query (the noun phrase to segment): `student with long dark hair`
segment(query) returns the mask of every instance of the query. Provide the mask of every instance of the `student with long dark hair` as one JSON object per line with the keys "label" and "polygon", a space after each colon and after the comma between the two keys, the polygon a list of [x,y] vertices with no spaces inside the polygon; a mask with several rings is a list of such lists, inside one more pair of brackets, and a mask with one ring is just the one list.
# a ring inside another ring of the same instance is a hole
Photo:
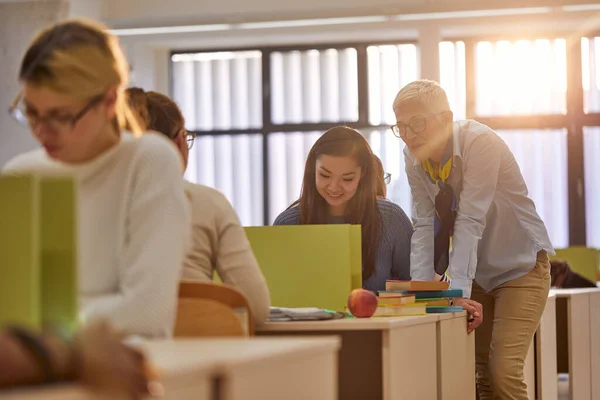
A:
{"label": "student with long dark hair", "polygon": [[299,200],[278,216],[273,225],[318,224],[327,224],[344,223],[361,225],[362,235],[363,287],[372,291],[385,290],[385,282],[389,279],[410,280],[410,241],[413,230],[410,220],[398,205],[380,198],[377,194],[379,179],[373,153],[366,139],[357,131],[347,127],[340,126],[329,129],[318,139],[308,154],[305,167],[302,190]]}

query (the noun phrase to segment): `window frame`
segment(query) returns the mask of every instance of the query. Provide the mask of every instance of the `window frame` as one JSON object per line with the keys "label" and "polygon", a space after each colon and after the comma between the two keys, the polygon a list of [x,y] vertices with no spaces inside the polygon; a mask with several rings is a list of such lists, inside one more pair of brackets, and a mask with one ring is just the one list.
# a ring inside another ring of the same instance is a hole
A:
{"label": "window frame", "polygon": [[[265,225],[270,225],[270,209],[269,192],[270,188],[269,169],[269,135],[275,133],[324,131],[334,126],[342,124],[358,130],[368,129],[375,130],[381,130],[390,129],[386,124],[374,125],[369,124],[369,100],[367,47],[371,46],[412,44],[418,47],[418,40],[386,40],[382,41],[320,43],[312,45],[264,46],[232,47],[228,48],[180,49],[169,51],[169,95],[173,97],[174,82],[172,57],[179,54],[255,51],[261,52],[262,88],[262,129],[238,129],[205,131],[201,130],[190,130],[197,136],[208,136],[254,134],[262,134],[263,152],[263,221]],[[271,68],[270,59],[271,53],[314,50],[322,51],[330,49],[341,50],[353,48],[357,51],[358,96],[358,121],[349,121],[314,123],[291,123],[277,124],[273,123],[271,115]]]}
{"label": "window frame", "polygon": [[[567,153],[569,236],[569,245],[586,245],[585,186],[584,177],[583,144],[583,126],[600,126],[600,112],[584,114],[582,75],[582,61],[581,38],[600,36],[600,32],[591,32],[573,39],[571,31],[541,31],[534,34],[514,35],[509,33],[487,36],[441,36],[438,41],[463,42],[465,47],[466,118],[475,119],[497,130],[536,129],[567,129]],[[477,116],[476,111],[476,44],[481,41],[554,39],[565,38],[567,47],[566,60],[567,85],[566,114],[503,116]],[[295,123],[273,124],[271,116],[271,97],[270,93],[271,77],[270,57],[273,52],[280,52],[355,48],[357,53],[358,93],[358,120],[342,123],[358,130],[384,130],[389,128],[384,125],[373,125],[369,123],[367,46],[414,44],[418,49],[419,39],[413,40],[391,40],[351,42],[332,42],[326,43],[277,46],[256,46],[171,50],[169,56],[169,91],[172,97],[174,85],[172,56],[177,54],[252,51],[260,51],[262,64],[262,129],[237,129],[217,131],[193,131],[197,136],[211,135],[261,134],[263,139],[263,208],[264,224],[269,225],[270,208],[269,203],[269,135],[273,133],[323,131],[340,123]]]}

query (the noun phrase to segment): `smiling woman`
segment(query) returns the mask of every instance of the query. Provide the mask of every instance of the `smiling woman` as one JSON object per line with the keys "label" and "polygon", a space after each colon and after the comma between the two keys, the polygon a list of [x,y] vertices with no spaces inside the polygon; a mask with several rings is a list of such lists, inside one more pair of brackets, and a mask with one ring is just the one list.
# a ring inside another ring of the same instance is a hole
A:
{"label": "smiling woman", "polygon": [[373,291],[384,290],[386,279],[409,279],[410,241],[413,229],[410,220],[399,206],[386,200],[378,198],[377,191],[378,175],[374,156],[366,139],[358,132],[348,127],[338,126],[326,131],[314,144],[307,157],[300,199],[277,217],[273,225],[346,223],[351,224],[360,224],[362,229],[363,287]]}
{"label": "smiling woman", "polygon": [[176,306],[178,282],[189,232],[188,208],[183,189],[181,160],[174,146],[162,135],[148,134],[136,139],[141,132],[124,99],[123,90],[128,81],[128,66],[116,38],[107,33],[105,27],[86,21],[66,21],[45,29],[33,40],[22,61],[19,77],[23,87],[9,111],[17,121],[29,127],[33,135],[43,148],[14,158],[3,169],[6,174],[36,174],[70,176],[77,182],[78,196],[79,303],[82,319],[106,318],[125,333],[149,336],[171,336]]}

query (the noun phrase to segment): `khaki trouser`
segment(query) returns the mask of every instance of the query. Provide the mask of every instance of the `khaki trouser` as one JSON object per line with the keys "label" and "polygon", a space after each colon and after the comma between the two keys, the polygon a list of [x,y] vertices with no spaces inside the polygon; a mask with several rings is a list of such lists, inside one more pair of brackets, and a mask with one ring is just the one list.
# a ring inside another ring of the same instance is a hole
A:
{"label": "khaki trouser", "polygon": [[503,284],[486,293],[477,283],[473,283],[471,298],[483,305],[483,322],[475,331],[476,353],[476,377],[478,396],[479,400],[528,400],[527,387],[524,381],[524,362],[547,301],[550,285],[550,266],[548,256],[545,251],[538,252],[536,266],[526,275]]}

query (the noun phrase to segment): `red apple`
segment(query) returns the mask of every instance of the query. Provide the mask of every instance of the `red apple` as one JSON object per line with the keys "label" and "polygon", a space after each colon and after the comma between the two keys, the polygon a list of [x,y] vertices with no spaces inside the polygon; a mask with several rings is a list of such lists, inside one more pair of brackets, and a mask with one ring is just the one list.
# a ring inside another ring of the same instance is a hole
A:
{"label": "red apple", "polygon": [[377,308],[378,304],[378,299],[376,295],[372,292],[368,290],[362,289],[354,289],[350,294],[348,298],[348,308],[354,317],[361,318],[368,318],[372,316],[375,312]]}

